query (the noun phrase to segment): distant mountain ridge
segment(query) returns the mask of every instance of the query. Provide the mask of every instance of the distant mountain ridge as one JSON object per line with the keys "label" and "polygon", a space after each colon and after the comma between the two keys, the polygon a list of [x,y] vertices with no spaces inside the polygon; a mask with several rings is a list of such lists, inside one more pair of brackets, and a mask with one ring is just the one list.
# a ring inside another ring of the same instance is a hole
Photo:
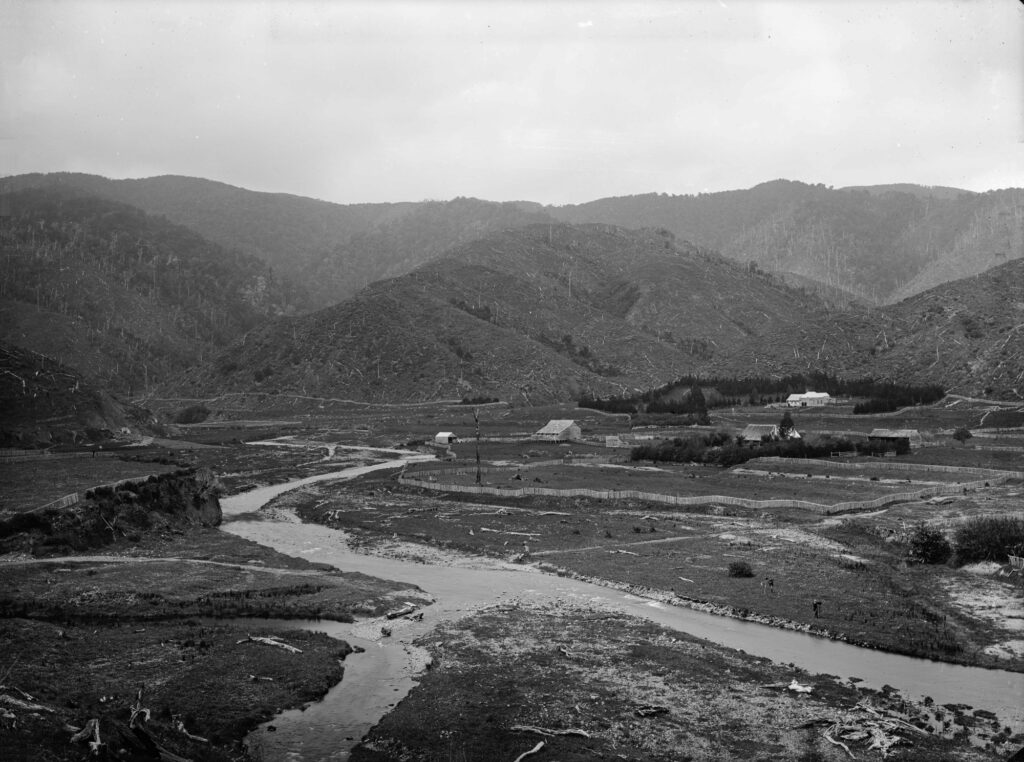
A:
{"label": "distant mountain ridge", "polygon": [[824,186],[779,180],[743,190],[685,196],[657,194],[602,199],[584,204],[546,208],[552,215],[568,222],[605,222],[620,225],[662,227],[681,237],[715,249],[725,256],[782,275],[793,275],[822,284],[823,289],[844,291],[873,304],[891,303],[951,279],[973,275],[1009,260],[1024,256],[1024,189],[1012,189],[982,193],[902,185],[833,190]]}
{"label": "distant mountain ridge", "polygon": [[257,192],[206,179],[169,175],[140,179],[112,180],[94,175],[74,173],[28,174],[6,178],[0,184],[9,191],[35,187],[71,189],[129,204],[189,228],[222,247],[256,256],[300,287],[307,296],[301,312],[342,301],[374,281],[406,273],[452,246],[501,228],[552,220],[545,212],[523,210],[519,205],[460,198],[446,202],[436,201],[356,204],[344,205],[287,194]]}
{"label": "distant mountain ridge", "polygon": [[[979,194],[901,186],[840,191],[782,180],[741,191],[685,197],[652,194],[558,209],[527,202],[496,203],[461,197],[448,202],[345,206],[280,194],[259,194],[219,183],[168,176],[130,182],[65,174],[21,176],[0,181],[3,255],[0,273],[0,340],[49,355],[106,388],[132,392],[157,382],[183,396],[254,390],[384,401],[484,395],[541,401],[648,388],[687,374],[776,375],[810,371],[904,377],[968,393],[1018,396],[1017,307],[1023,208],[1020,189]],[[964,272],[970,275],[884,309],[867,309],[866,284],[910,292]],[[553,215],[596,217],[598,222],[563,223]],[[1001,281],[970,271],[995,264]],[[920,354],[920,346],[938,347],[939,363]],[[203,226],[227,243],[223,247],[195,231]],[[701,242],[725,241],[726,258]],[[115,194],[163,211],[146,213]],[[606,222],[622,216],[631,228]]]}

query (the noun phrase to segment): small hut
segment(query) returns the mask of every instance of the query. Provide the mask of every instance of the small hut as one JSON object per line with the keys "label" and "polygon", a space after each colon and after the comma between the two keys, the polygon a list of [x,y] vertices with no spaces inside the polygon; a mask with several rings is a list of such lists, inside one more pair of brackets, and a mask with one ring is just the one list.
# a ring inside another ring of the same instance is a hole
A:
{"label": "small hut", "polygon": [[780,439],[780,435],[779,426],[774,424],[748,424],[738,436],[737,434],[737,440],[739,444],[760,444],[766,437],[771,441],[776,441]]}

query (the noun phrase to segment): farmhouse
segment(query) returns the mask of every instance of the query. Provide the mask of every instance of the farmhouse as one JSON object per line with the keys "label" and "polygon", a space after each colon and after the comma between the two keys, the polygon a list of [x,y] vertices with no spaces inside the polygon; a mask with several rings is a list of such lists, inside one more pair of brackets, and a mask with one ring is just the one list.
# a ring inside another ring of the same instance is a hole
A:
{"label": "farmhouse", "polygon": [[438,432],[434,438],[434,444],[449,445],[458,441],[458,437],[452,432]]}
{"label": "farmhouse", "polygon": [[581,428],[574,420],[564,419],[558,419],[550,421],[541,429],[533,435],[533,440],[548,441],[564,441],[577,440],[581,439],[582,433]]}
{"label": "farmhouse", "polygon": [[796,407],[823,406],[830,403],[831,399],[829,393],[808,391],[802,394],[798,393],[790,394],[787,398],[786,402],[789,407]]}
{"label": "farmhouse", "polygon": [[766,436],[772,441],[776,441],[780,439],[779,425],[767,424],[748,424],[737,437],[738,444],[760,444]]}
{"label": "farmhouse", "polygon": [[874,429],[869,433],[868,440],[870,441],[890,443],[894,445],[898,452],[904,448],[909,451],[913,447],[920,447],[923,442],[921,435],[918,430],[910,429]]}

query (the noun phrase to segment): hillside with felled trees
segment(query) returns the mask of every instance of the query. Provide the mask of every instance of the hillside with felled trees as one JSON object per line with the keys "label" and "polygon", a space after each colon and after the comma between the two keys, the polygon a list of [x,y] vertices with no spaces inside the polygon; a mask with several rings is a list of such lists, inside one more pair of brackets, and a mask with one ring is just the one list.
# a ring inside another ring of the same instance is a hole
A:
{"label": "hillside with felled trees", "polygon": [[211,357],[215,350],[266,319],[293,311],[302,291],[278,278],[268,266],[252,256],[221,248],[191,231],[128,206],[65,188],[19,190],[4,197],[9,211],[0,228],[0,339],[51,357],[77,369],[102,386],[124,392],[143,387],[155,379]]}

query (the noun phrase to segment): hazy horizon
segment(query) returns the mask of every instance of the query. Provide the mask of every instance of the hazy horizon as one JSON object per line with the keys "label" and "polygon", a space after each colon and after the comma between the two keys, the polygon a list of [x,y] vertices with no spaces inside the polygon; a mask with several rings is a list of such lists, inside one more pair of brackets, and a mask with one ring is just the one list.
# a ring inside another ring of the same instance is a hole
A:
{"label": "hazy horizon", "polygon": [[0,173],[79,171],[119,179],[169,174],[200,177],[257,191],[287,193],[342,203],[390,202],[473,197],[495,201],[525,200],[558,205],[643,193],[693,194],[746,188],[780,178],[835,187],[905,183],[983,191],[1024,185],[1024,5],[993,0],[863,0],[851,3],[685,1],[681,2],[444,2],[236,3],[10,0],[0,8],[4,86],[0,125]]}

